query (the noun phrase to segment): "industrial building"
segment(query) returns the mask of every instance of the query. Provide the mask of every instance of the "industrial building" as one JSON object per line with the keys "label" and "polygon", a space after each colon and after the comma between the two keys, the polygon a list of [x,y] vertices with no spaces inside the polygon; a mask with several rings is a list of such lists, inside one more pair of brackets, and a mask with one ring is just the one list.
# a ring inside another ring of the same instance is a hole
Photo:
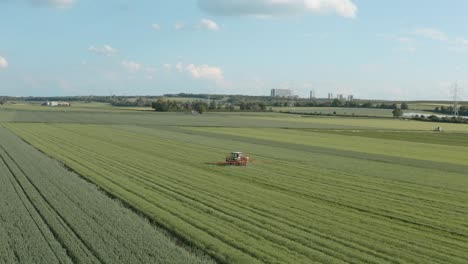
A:
{"label": "industrial building", "polygon": [[271,96],[274,97],[292,97],[293,95],[292,90],[288,89],[271,89]]}

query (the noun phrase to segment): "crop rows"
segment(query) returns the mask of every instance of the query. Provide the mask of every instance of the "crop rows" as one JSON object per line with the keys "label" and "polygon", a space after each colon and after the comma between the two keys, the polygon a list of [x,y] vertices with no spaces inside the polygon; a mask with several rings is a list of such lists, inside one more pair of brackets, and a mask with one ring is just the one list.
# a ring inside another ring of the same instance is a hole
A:
{"label": "crop rows", "polygon": [[342,135],[355,136],[370,138],[384,139],[404,141],[409,142],[416,142],[434,144],[454,146],[461,146],[468,147],[468,138],[467,133],[451,133],[429,132],[401,132],[367,131],[331,131],[300,129],[300,131],[306,131],[323,132]]}
{"label": "crop rows", "polygon": [[210,262],[180,247],[164,233],[151,225],[145,220],[98,190],[94,185],[85,181],[77,175],[66,170],[62,165],[31,147],[6,129],[0,127],[0,263],[172,263],[205,263]]}
{"label": "crop rows", "polygon": [[259,113],[234,112],[218,113],[208,113],[201,115],[193,115],[185,113],[161,113],[150,111],[135,111],[118,108],[103,107],[102,109],[89,107],[85,109],[81,107],[61,108],[46,108],[38,106],[10,107],[0,107],[0,122],[57,123],[94,124],[146,125],[170,126],[174,125],[185,126],[248,127],[304,128],[341,130],[345,129],[372,130],[409,130],[432,131],[438,126],[442,126],[446,132],[468,132],[468,126],[456,124],[424,122],[386,118],[355,118],[321,117],[294,115],[267,112]]}
{"label": "crop rows", "polygon": [[283,130],[272,128],[263,128],[259,129],[249,128],[194,128],[193,130],[209,131],[223,134],[236,136],[240,135],[244,137],[252,138],[262,140],[264,139],[283,143],[337,149],[344,151],[354,151],[373,154],[371,155],[386,155],[404,158],[415,159],[454,164],[468,165],[468,162],[464,155],[468,150],[465,146],[439,145],[434,145],[431,149],[431,144],[423,144],[412,142],[407,142],[404,144],[397,144],[392,140],[382,140],[365,137],[355,140],[351,137],[345,137],[329,133],[304,132],[290,129]]}
{"label": "crop rows", "polygon": [[[360,160],[291,149],[275,146],[275,142],[261,145],[229,139],[229,134],[222,138],[210,137],[196,131],[173,128],[147,128],[131,126],[8,124],[7,127],[44,152],[62,161],[109,192],[119,197],[157,221],[166,228],[190,241],[196,246],[223,262],[309,263],[313,261],[333,263],[354,262],[376,263],[389,262],[466,263],[468,259],[467,192],[437,184],[425,184],[423,176],[435,177],[440,171]],[[208,163],[219,161],[227,151],[235,148],[255,151],[256,158],[265,160],[246,168],[213,166]],[[450,177],[464,186],[464,175],[451,172]],[[400,180],[396,174],[410,172],[409,181]]]}

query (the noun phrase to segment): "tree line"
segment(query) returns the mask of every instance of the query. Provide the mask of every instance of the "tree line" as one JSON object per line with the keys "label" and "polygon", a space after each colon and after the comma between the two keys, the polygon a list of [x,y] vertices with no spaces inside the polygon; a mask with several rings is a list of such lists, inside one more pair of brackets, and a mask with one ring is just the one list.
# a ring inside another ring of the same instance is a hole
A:
{"label": "tree line", "polygon": [[141,97],[140,97],[135,100],[132,100],[124,98],[117,98],[112,100],[111,99],[109,103],[113,106],[130,107],[151,107],[152,105],[152,100],[145,99]]}
{"label": "tree line", "polygon": [[468,119],[459,117],[452,116],[452,117],[447,116],[445,117],[441,117],[434,115],[427,116],[423,115],[416,115],[412,117],[413,120],[424,121],[434,122],[453,123],[468,123]]}
{"label": "tree line", "polygon": [[[300,101],[296,101],[294,104],[295,107],[336,107],[359,108],[366,108],[389,109],[400,109],[405,110],[409,108],[408,104],[405,102],[400,103],[402,104],[392,103],[393,104],[387,103],[378,103],[366,102],[348,101],[344,101],[337,99],[330,101],[307,100],[307,101],[302,100]],[[288,106],[287,102],[276,102],[273,106]]]}
{"label": "tree line", "polygon": [[159,98],[159,99],[153,102],[151,106],[155,111],[162,112],[186,112],[195,111],[201,114],[207,111],[234,111],[238,110],[245,111],[266,111],[266,105],[262,102],[241,102],[238,107],[237,107],[232,104],[228,103],[217,102],[213,100],[208,103],[205,101],[198,100],[192,101],[185,101],[185,102],[163,98]]}
{"label": "tree line", "polygon": [[[441,107],[436,107],[434,110],[434,112],[443,114],[447,114],[449,115],[453,114],[454,110],[453,106],[439,106]],[[464,105],[463,105],[458,108],[459,115],[466,116],[468,116],[468,106]]]}

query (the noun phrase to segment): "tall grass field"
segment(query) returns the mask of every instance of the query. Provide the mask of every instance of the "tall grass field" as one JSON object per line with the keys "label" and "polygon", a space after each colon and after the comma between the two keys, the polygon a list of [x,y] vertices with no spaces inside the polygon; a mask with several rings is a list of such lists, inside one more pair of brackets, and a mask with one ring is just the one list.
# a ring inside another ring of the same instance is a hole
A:
{"label": "tall grass field", "polygon": [[[0,234],[0,262],[15,261],[16,255],[32,261],[46,259],[52,262],[75,262],[74,256],[84,262],[127,263],[204,263],[208,262],[237,263],[468,263],[468,124],[441,124],[393,119],[305,116],[276,113],[211,113],[200,115],[89,109],[85,111],[45,111],[34,109],[0,109],[1,195],[4,202],[0,210]],[[230,151],[242,151],[250,154],[251,162],[247,167],[218,165]],[[16,219],[23,219],[22,227],[5,231]],[[22,243],[38,246],[32,252],[20,247]],[[444,133],[434,133],[434,126],[444,126]]]}

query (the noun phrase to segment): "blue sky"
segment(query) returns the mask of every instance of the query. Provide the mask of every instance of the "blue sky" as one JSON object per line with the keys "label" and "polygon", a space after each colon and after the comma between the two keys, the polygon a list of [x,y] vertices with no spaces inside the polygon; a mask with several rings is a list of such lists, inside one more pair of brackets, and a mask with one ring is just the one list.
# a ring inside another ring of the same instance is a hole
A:
{"label": "blue sky", "polygon": [[0,0],[1,21],[0,26],[0,95],[26,96],[99,95],[156,95],[181,92],[268,95],[271,88],[289,88],[302,97],[313,88],[318,96],[325,97],[328,92],[354,95],[359,98],[394,99],[449,99],[450,82],[458,81],[461,86],[467,85],[468,57],[468,0],[429,1],[415,0],[411,1],[337,0],[175,0],[167,1],[145,0]]}

